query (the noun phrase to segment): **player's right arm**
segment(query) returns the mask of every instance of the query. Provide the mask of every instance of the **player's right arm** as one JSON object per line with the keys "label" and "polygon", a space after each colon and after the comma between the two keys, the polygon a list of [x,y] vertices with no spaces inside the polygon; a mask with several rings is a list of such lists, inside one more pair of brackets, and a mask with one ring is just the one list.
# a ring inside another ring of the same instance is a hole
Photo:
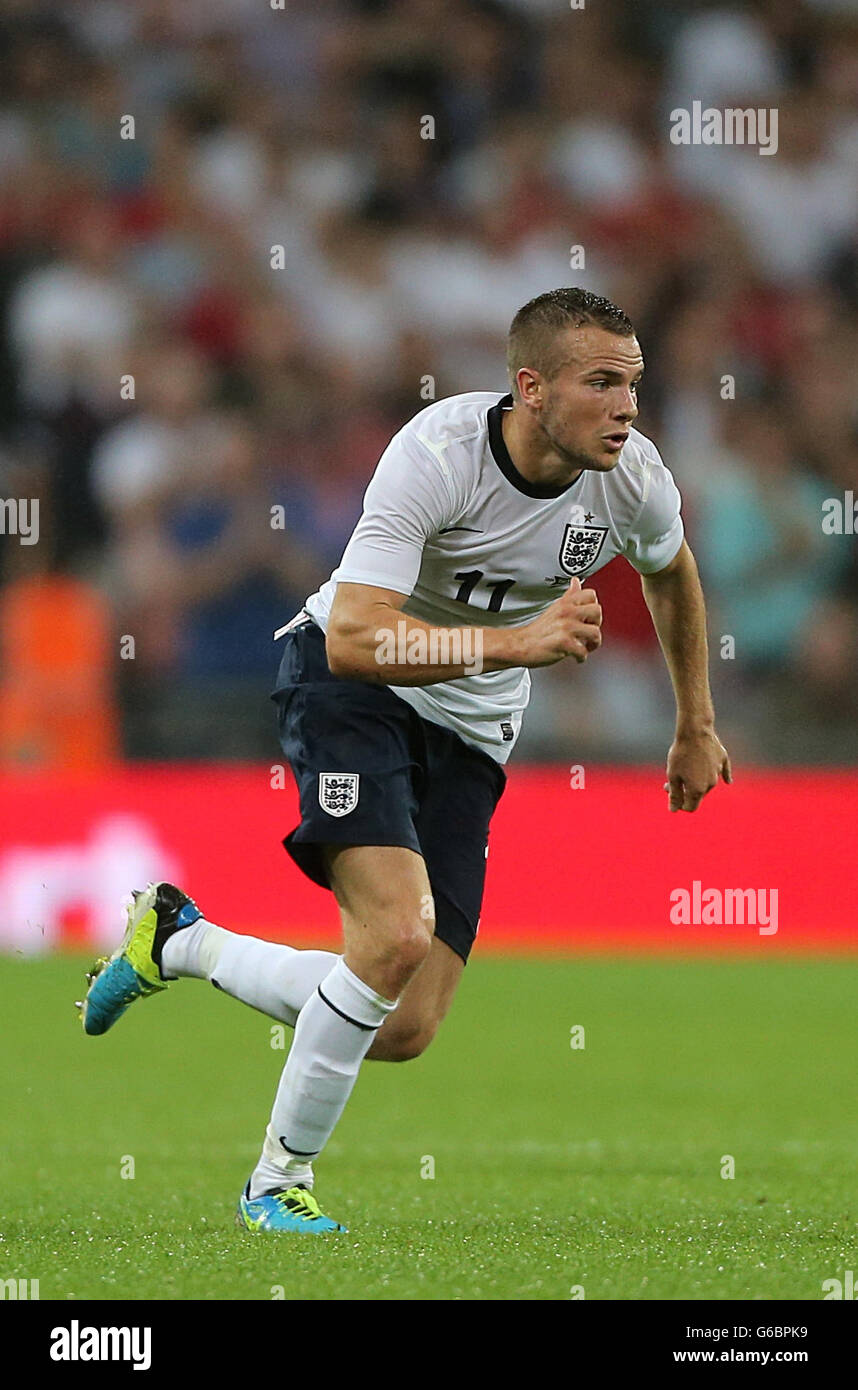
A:
{"label": "player's right arm", "polygon": [[[569,590],[532,621],[515,627],[497,628],[440,629],[401,611],[408,597],[395,590],[357,583],[339,581],[328,621],[326,640],[329,667],[335,676],[381,684],[419,686],[457,679],[475,673],[474,659],[453,664],[408,659],[422,647],[428,652],[457,651],[479,656],[481,671],[490,672],[511,668],[549,666],[571,655],[580,663],[600,645],[602,613],[594,590],[583,590],[579,580],[573,579]],[[425,634],[424,642],[411,634]],[[453,633],[461,634],[458,643],[453,638]]]}
{"label": "player's right arm", "polygon": [[[337,585],[326,628],[328,661],[334,675],[381,684],[420,686],[458,679],[464,676],[524,666],[550,665],[570,655],[582,662],[600,643],[601,612],[594,593],[573,580],[571,588],[532,622],[512,627],[439,628],[401,611],[417,582],[427,541],[460,516],[469,496],[470,481],[446,461],[441,451],[423,438],[413,420],[390,441],[366,490],[362,514],[335,574]],[[420,660],[421,639],[429,660]],[[453,655],[464,659],[452,664]]]}

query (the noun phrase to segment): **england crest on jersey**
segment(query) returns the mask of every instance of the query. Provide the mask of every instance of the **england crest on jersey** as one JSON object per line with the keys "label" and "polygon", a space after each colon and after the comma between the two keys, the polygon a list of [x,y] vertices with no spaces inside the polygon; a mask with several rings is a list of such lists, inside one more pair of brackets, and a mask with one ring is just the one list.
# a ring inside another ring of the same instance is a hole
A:
{"label": "england crest on jersey", "polygon": [[559,554],[559,562],[566,574],[574,576],[586,571],[594,564],[600,553],[609,528],[582,524],[572,522],[566,524]]}
{"label": "england crest on jersey", "polygon": [[326,813],[335,817],[342,817],[353,811],[357,805],[359,793],[359,773],[319,773],[319,804]]}

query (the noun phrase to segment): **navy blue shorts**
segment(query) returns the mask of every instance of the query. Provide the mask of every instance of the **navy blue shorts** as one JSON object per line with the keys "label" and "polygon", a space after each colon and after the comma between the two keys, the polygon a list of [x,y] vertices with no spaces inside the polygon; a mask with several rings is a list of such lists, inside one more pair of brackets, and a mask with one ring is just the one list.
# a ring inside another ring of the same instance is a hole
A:
{"label": "navy blue shorts", "polygon": [[436,934],[466,962],[477,931],[484,886],[489,824],[506,783],[505,771],[493,758],[468,745],[453,732],[423,719],[403,700],[384,686],[334,677],[328,668],[323,631],[310,620],[288,631],[275,692],[281,744],[300,791],[301,823],[282,842],[307,877],[329,889],[321,848],[327,845],[403,846],[423,855],[434,900]]}

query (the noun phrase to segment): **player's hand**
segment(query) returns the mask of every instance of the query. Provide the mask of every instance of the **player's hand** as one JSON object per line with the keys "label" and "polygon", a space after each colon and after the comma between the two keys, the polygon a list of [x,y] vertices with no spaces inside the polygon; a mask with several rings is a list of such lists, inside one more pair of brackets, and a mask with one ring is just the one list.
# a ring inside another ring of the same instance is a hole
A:
{"label": "player's hand", "polygon": [[670,749],[667,762],[667,780],[663,789],[669,792],[669,811],[696,811],[703,798],[721,780],[728,784],[732,783],[732,773],[729,756],[712,728],[695,734],[678,735]]}
{"label": "player's hand", "polygon": [[585,661],[590,652],[595,651],[601,644],[602,610],[594,590],[582,589],[580,579],[573,578],[569,589],[537,618],[518,629],[524,648],[521,664],[528,667],[539,667],[553,664],[568,656],[573,656],[579,663]]}

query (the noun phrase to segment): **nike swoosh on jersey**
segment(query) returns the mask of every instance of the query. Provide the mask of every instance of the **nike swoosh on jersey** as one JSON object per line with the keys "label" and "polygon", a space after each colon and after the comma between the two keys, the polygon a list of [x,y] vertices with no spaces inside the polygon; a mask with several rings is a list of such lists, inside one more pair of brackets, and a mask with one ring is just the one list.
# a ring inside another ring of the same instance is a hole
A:
{"label": "nike swoosh on jersey", "polygon": [[444,528],[437,533],[440,535],[451,533],[451,532],[462,531],[478,534],[484,534],[484,531],[479,528],[472,528],[464,526],[457,526],[455,527]]}

